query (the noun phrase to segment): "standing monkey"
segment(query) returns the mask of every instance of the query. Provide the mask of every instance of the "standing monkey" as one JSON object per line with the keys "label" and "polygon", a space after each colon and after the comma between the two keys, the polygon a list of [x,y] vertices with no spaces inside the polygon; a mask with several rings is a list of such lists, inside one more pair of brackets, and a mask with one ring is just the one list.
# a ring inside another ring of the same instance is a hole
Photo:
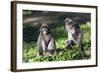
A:
{"label": "standing monkey", "polygon": [[48,24],[43,24],[40,29],[40,33],[38,38],[37,45],[39,50],[39,54],[45,56],[46,54],[53,55],[55,51],[56,48],[55,41],[54,37],[47,25]]}
{"label": "standing monkey", "polygon": [[68,33],[67,47],[72,48],[72,46],[76,44],[77,45],[78,45],[82,52],[84,51],[82,46],[81,43],[81,42],[83,38],[83,32],[80,28],[80,27],[76,22],[69,18],[66,18],[64,22],[65,22],[65,29]]}

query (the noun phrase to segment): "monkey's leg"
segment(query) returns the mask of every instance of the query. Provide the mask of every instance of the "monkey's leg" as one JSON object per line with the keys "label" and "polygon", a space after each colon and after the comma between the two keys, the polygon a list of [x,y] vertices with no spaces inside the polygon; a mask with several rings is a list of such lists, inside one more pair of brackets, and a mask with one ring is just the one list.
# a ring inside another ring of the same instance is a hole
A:
{"label": "monkey's leg", "polygon": [[84,49],[82,45],[82,40],[81,42],[82,37],[83,36],[79,35],[77,40],[75,41],[77,45],[78,45],[83,59],[84,59]]}
{"label": "monkey's leg", "polygon": [[48,45],[48,51],[49,55],[53,55],[55,53],[55,49],[56,49],[54,38],[53,40],[52,38]]}
{"label": "monkey's leg", "polygon": [[67,41],[66,45],[67,44],[66,48],[71,49],[72,49],[75,44],[73,40],[71,40]]}
{"label": "monkey's leg", "polygon": [[44,57],[46,54],[47,49],[47,45],[45,41],[43,39],[41,43],[42,45],[42,49]]}
{"label": "monkey's leg", "polygon": [[43,56],[43,54],[42,45],[40,41],[39,42],[38,40],[37,45],[39,51],[39,55],[42,56]]}
{"label": "monkey's leg", "polygon": [[42,56],[43,56],[43,52],[42,45],[42,35],[40,34],[38,38],[37,45],[39,51],[39,55]]}
{"label": "monkey's leg", "polygon": [[66,43],[66,48],[71,49],[72,49],[72,46],[76,43],[74,43],[72,34],[69,32],[68,33],[68,39]]}
{"label": "monkey's leg", "polygon": [[42,48],[40,49],[39,50],[39,55],[42,56],[43,56],[43,52]]}
{"label": "monkey's leg", "polygon": [[78,43],[75,44],[77,44],[82,57],[83,60],[84,58],[84,49],[81,43],[82,42]]}
{"label": "monkey's leg", "polygon": [[71,49],[72,47],[70,43],[70,41],[67,41],[66,45],[67,44],[66,48]]}

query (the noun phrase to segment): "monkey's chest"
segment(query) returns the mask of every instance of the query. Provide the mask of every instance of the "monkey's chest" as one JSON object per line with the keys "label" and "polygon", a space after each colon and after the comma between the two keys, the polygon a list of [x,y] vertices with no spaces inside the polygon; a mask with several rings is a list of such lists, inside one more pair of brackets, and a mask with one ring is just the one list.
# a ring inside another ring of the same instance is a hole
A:
{"label": "monkey's chest", "polygon": [[51,36],[49,35],[45,35],[44,38],[45,42],[48,43],[49,43],[50,39],[51,41]]}
{"label": "monkey's chest", "polygon": [[73,28],[67,27],[67,29],[70,34],[74,34],[75,33],[75,29]]}
{"label": "monkey's chest", "polygon": [[70,33],[68,33],[68,39],[72,40],[73,38],[72,34]]}

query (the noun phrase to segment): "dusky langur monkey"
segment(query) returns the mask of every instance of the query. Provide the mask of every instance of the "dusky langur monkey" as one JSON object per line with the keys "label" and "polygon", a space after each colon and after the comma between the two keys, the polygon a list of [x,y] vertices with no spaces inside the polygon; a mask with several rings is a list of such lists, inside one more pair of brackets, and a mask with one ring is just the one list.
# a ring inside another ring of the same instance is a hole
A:
{"label": "dusky langur monkey", "polygon": [[39,51],[39,55],[46,56],[44,55],[49,55],[50,56],[54,54],[55,52],[56,47],[55,42],[55,41],[54,37],[47,24],[42,24],[41,28],[40,26],[40,31],[38,39],[37,44]]}
{"label": "dusky langur monkey", "polygon": [[80,27],[76,22],[69,18],[66,18],[64,22],[65,22],[65,29],[68,33],[68,35],[67,46],[65,47],[72,48],[72,46],[76,44],[77,45],[78,45],[82,52],[84,51],[82,46],[81,43],[81,42],[83,38],[83,32],[80,28]]}

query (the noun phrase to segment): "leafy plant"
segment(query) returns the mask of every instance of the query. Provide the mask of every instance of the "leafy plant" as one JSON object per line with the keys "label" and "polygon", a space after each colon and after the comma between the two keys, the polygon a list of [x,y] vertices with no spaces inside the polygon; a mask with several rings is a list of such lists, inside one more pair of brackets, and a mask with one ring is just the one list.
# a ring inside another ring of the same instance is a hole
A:
{"label": "leafy plant", "polygon": [[82,24],[81,27],[83,31],[83,36],[82,45],[84,49],[84,58],[83,58],[81,50],[80,52],[80,48],[78,48],[75,44],[75,47],[74,45],[72,49],[68,48],[66,48],[67,33],[68,32],[64,32],[64,28],[63,26],[52,28],[52,32],[56,33],[54,34],[56,41],[56,54],[55,54],[52,56],[39,56],[38,47],[37,49],[36,41],[33,41],[29,42],[23,41],[23,62],[27,63],[28,62],[41,62],[56,61],[60,61],[73,60],[88,59],[92,58],[91,57],[91,44],[90,37],[91,33],[90,31],[90,27],[85,24]]}

